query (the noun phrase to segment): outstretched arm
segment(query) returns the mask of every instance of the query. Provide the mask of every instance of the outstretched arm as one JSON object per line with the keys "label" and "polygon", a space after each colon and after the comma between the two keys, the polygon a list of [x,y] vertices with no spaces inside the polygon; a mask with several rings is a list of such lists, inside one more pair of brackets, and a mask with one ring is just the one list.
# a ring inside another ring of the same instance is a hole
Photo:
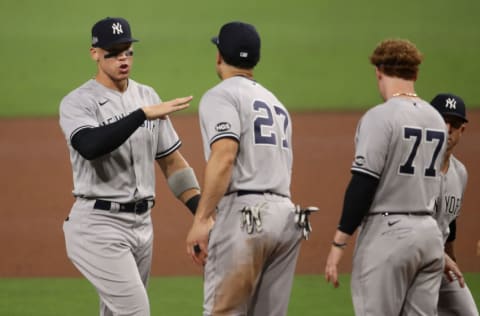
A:
{"label": "outstretched arm", "polygon": [[79,152],[81,156],[88,160],[93,160],[111,152],[123,144],[138,128],[146,120],[152,120],[162,118],[171,113],[187,108],[192,97],[184,97],[165,102],[155,105],[144,107],[133,112],[114,123],[108,125],[82,129],[73,135],[71,141],[72,147]]}

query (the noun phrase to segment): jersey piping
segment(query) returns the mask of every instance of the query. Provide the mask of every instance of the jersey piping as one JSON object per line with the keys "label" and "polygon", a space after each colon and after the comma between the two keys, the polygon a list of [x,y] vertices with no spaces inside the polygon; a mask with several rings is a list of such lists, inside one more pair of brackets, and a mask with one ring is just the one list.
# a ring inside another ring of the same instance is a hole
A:
{"label": "jersey piping", "polygon": [[380,174],[377,173],[372,171],[365,168],[357,167],[351,167],[351,171],[359,172],[365,174],[369,175],[378,179],[380,178]]}
{"label": "jersey piping", "polygon": [[70,142],[74,136],[80,131],[84,129],[91,128],[95,128],[95,126],[91,125],[86,125],[79,127],[72,132],[70,136]]}
{"label": "jersey piping", "polygon": [[155,155],[155,159],[159,159],[169,155],[170,154],[179,148],[182,144],[180,140],[178,140],[175,144],[168,149],[160,153],[157,153],[156,157]]}
{"label": "jersey piping", "polygon": [[217,141],[218,140],[222,138],[233,138],[239,142],[240,141],[240,137],[236,134],[231,132],[228,132],[224,133],[218,134],[211,138],[210,143],[210,145]]}

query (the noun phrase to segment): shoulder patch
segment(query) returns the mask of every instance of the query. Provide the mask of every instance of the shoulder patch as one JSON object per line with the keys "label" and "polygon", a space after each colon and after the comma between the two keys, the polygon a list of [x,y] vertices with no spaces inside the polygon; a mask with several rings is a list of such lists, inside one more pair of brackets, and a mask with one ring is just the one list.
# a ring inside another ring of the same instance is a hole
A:
{"label": "shoulder patch", "polygon": [[365,162],[365,157],[363,156],[356,156],[355,159],[354,164],[355,162],[355,165],[359,166],[363,166],[363,165]]}
{"label": "shoulder patch", "polygon": [[220,122],[215,126],[215,130],[218,132],[224,132],[230,130],[231,126],[231,124],[227,122]]}

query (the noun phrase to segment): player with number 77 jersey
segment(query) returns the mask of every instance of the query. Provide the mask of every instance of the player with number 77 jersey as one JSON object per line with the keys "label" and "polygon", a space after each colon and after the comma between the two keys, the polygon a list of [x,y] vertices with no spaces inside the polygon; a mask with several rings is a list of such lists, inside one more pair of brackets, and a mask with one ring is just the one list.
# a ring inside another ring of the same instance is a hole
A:
{"label": "player with number 77 jersey", "polygon": [[355,159],[351,168],[352,172],[364,173],[380,179],[376,194],[369,211],[370,214],[388,212],[392,213],[425,211],[433,213],[435,201],[440,189],[440,164],[444,153],[446,140],[445,125],[437,114],[431,111],[431,105],[422,99],[399,96],[390,99],[386,102],[372,109],[365,114],[358,125],[355,138],[356,144]]}
{"label": "player with number 77 jersey", "polygon": [[384,102],[367,111],[358,124],[355,139],[355,157],[351,167],[352,177],[346,190],[342,215],[335,233],[325,269],[326,280],[338,287],[338,265],[349,237],[360,227],[354,251],[351,279],[351,292],[356,315],[436,315],[436,306],[444,262],[442,236],[433,216],[435,202],[440,193],[440,168],[445,149],[447,131],[445,123],[439,113],[432,110],[432,106],[417,95],[414,86],[422,56],[414,44],[407,40],[389,39],[378,44],[370,58],[370,62],[374,65],[378,88]]}

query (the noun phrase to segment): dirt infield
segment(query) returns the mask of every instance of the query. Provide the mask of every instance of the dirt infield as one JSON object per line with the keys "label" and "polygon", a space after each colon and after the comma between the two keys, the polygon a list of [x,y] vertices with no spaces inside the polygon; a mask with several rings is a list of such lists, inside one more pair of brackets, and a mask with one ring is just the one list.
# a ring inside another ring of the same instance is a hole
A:
{"label": "dirt infield", "polygon": [[[0,277],[63,276],[78,276],[79,274],[66,257],[62,227],[63,220],[67,215],[72,203],[72,177],[66,145],[56,118],[43,119],[0,119],[0,193],[0,242],[2,253],[0,264]],[[304,242],[297,269],[298,273],[322,273],[331,239],[339,217],[345,188],[350,177],[349,169],[353,153],[353,137],[357,122],[362,112],[344,113],[307,113],[294,115],[292,119],[294,128],[294,163],[292,191],[294,201],[303,205],[318,205],[322,211],[312,217],[314,231],[309,242]],[[157,168],[157,203],[153,212],[155,231],[155,246],[153,268],[153,275],[177,275],[200,274],[202,270],[192,264],[186,254],[184,240],[192,219],[185,207],[172,197],[163,178]],[[461,216],[458,221],[457,255],[460,266],[465,271],[480,272],[480,257],[476,256],[476,245],[480,237],[480,193],[480,169],[477,165],[480,154],[480,111],[469,111],[470,122],[456,154],[465,164],[469,172],[469,180]],[[197,116],[172,116],[174,124],[183,142],[181,150],[196,170],[199,178],[203,177],[204,162]],[[353,245],[349,245],[342,267],[343,272],[349,272]]]}

